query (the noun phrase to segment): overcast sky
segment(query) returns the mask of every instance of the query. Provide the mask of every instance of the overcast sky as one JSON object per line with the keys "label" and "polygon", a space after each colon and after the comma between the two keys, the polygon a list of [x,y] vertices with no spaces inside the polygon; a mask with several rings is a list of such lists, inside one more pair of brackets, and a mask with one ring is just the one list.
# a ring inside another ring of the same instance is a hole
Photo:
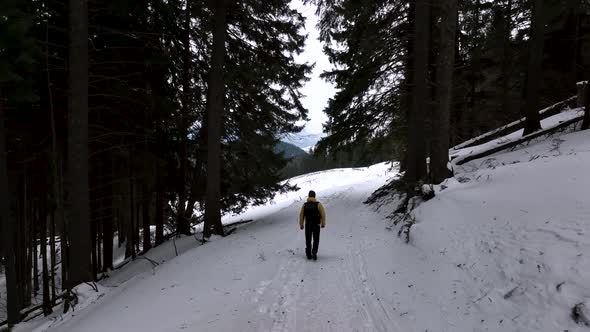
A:
{"label": "overcast sky", "polygon": [[323,132],[322,125],[327,119],[323,111],[328,101],[335,93],[334,86],[320,78],[320,75],[323,71],[328,70],[332,67],[327,57],[322,51],[322,45],[319,40],[319,32],[316,27],[318,19],[315,13],[316,7],[312,5],[305,5],[299,0],[293,0],[291,5],[306,17],[305,31],[308,35],[304,52],[295,59],[299,62],[304,62],[315,63],[315,67],[311,76],[311,80],[305,83],[302,92],[305,96],[302,101],[303,105],[308,109],[310,121],[307,124],[304,132],[311,134],[319,134]]}

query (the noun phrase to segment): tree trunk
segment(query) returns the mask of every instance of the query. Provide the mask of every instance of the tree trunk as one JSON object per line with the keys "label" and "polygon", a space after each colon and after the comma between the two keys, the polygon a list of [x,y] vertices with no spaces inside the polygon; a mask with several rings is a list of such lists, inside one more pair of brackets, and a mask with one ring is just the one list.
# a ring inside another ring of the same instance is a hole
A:
{"label": "tree trunk", "polygon": [[151,201],[151,194],[148,189],[148,185],[144,181],[143,188],[143,195],[142,208],[143,230],[143,253],[145,253],[151,249],[151,239],[150,220],[149,209]]}
{"label": "tree trunk", "polygon": [[503,41],[503,53],[501,65],[501,82],[502,92],[501,109],[499,110],[504,116],[503,123],[506,123],[511,118],[512,110],[510,82],[512,57],[512,54],[510,42],[512,26],[512,0],[508,0],[505,10],[505,21]]}
{"label": "tree trunk", "polygon": [[[163,175],[163,167],[160,162],[156,165],[155,202],[155,241],[154,245],[158,246],[162,244],[164,240],[163,234],[164,228],[164,211],[165,189]],[[160,112],[157,112],[156,103],[156,93],[155,89],[157,85],[157,82],[153,83],[150,83],[150,90],[152,93],[151,100],[152,107],[156,118],[156,151],[158,160],[164,159],[162,124],[162,117]]]}
{"label": "tree trunk", "polygon": [[179,198],[177,206],[177,230],[178,234],[191,235],[189,222],[185,217],[186,192],[187,154],[187,141],[188,119],[190,110],[189,106],[191,85],[190,87],[191,57],[190,32],[190,4],[191,0],[186,0],[186,4],[184,26],[183,46],[184,50],[183,59],[184,68],[183,73],[183,83],[182,106],[180,121],[180,151],[179,156],[180,160],[179,181],[178,186]]}
{"label": "tree trunk", "polygon": [[[191,191],[188,199],[187,206],[185,213],[185,216],[189,221],[192,216],[194,211],[194,207],[197,202],[202,200],[204,196],[205,192],[204,190],[206,186],[203,174],[202,160],[200,155],[197,155],[197,164],[195,167],[193,175],[193,180],[191,184]],[[198,145],[203,146],[200,144],[206,144],[206,140],[201,138],[201,143]]]}
{"label": "tree trunk", "polygon": [[527,79],[526,92],[526,99],[525,112],[526,120],[523,134],[524,136],[541,129],[539,113],[539,92],[540,82],[542,78],[542,64],[544,41],[544,8],[543,4],[544,0],[535,0],[532,15],[529,51],[529,58]]}
{"label": "tree trunk", "polygon": [[157,178],[156,191],[156,208],[155,206],[156,212],[155,221],[156,225],[155,242],[155,246],[158,246],[162,244],[164,239],[163,237],[164,223],[164,187],[162,179],[161,170],[158,170]]}
{"label": "tree trunk", "polygon": [[[116,221],[118,238],[118,248],[119,248],[126,243],[126,233],[127,235],[126,222],[127,210],[125,204],[127,200],[126,196],[120,194],[116,196],[117,202],[117,208],[115,213],[116,217]],[[126,192],[125,190],[121,192]]]}
{"label": "tree trunk", "polygon": [[140,224],[141,204],[141,194],[139,182],[136,179],[134,189],[134,195],[135,199],[134,208],[135,209],[134,214],[135,218],[134,219],[134,237],[135,253],[138,254],[141,252],[140,247],[140,228],[141,222]]}
{"label": "tree trunk", "polygon": [[29,198],[28,168],[26,162],[24,165],[24,177],[23,181],[24,185],[23,192],[24,193],[23,198],[23,228],[22,257],[22,268],[20,278],[22,278],[25,287],[21,297],[21,303],[20,310],[31,305],[31,294],[33,289],[32,280],[33,280],[32,273],[33,272],[32,265],[32,251],[33,243],[32,239],[34,234],[32,221],[33,217],[32,213],[30,213],[30,208],[31,204]]}
{"label": "tree trunk", "polygon": [[52,280],[52,301],[55,302],[55,287],[55,281],[56,253],[55,238],[57,234],[56,229],[56,224],[58,225],[61,233],[60,247],[61,251],[62,283],[62,289],[67,280],[67,255],[65,235],[65,213],[63,201],[63,180],[62,163],[58,151],[57,137],[55,121],[55,114],[53,100],[53,92],[51,88],[51,80],[49,66],[49,25],[46,23],[46,43],[47,45],[45,57],[46,63],[47,81],[48,97],[50,113],[51,141],[52,180],[52,191],[55,204],[55,210],[52,214],[52,225],[51,223],[52,236],[51,240],[52,250],[51,260],[52,270],[51,276]]}
{"label": "tree trunk", "polygon": [[454,68],[455,37],[458,8],[457,0],[446,0],[441,2],[441,15],[442,19],[440,29],[440,51],[437,67],[437,93],[436,97],[437,105],[433,123],[434,123],[435,138],[433,141],[430,169],[432,173],[432,179],[434,183],[440,183],[450,175],[447,166],[449,159],[448,149],[449,151],[450,112],[452,93],[452,80]]}
{"label": "tree trunk", "polygon": [[100,218],[99,185],[99,181],[102,177],[100,164],[102,160],[95,160],[89,171],[93,176],[89,177],[90,187],[94,189],[90,191],[90,214],[91,246],[91,265],[93,280],[95,280],[98,273],[97,235],[98,225],[98,221]]}
{"label": "tree trunk", "polygon": [[[461,142],[460,120],[461,110],[461,106],[458,102],[452,107],[451,126],[451,146],[455,146]],[[454,67],[456,68],[463,65],[460,50],[461,28],[458,17],[455,26],[456,24],[455,39],[455,52]]]}
{"label": "tree trunk", "polygon": [[590,76],[589,79],[586,83],[583,89],[584,89],[585,100],[584,103],[584,116],[581,130],[589,129],[590,127]]}
{"label": "tree trunk", "polygon": [[103,258],[102,271],[105,272],[109,271],[109,269],[113,269],[113,226],[112,217],[106,217],[104,221],[102,230],[103,234],[102,239],[103,237],[103,250],[102,254]]}
{"label": "tree trunk", "polygon": [[[408,124],[405,129],[407,131],[404,133],[407,140],[400,165],[400,172],[407,172],[408,161],[409,145],[412,144],[409,140],[410,134],[409,123],[411,116],[413,104],[413,95],[412,76],[414,64],[414,42],[413,38],[407,38],[405,46],[406,46],[407,51],[405,67],[406,74],[404,90],[405,94],[404,98],[405,114],[406,120]],[[407,22],[408,30],[415,28],[415,1],[409,1],[409,6],[407,14]],[[406,32],[409,36],[411,31]]]}
{"label": "tree trunk", "polygon": [[13,196],[11,193],[7,171],[7,159],[6,136],[4,125],[4,113],[0,97],[0,222],[2,225],[2,238],[5,261],[5,265],[7,300],[7,318],[9,326],[17,323],[19,319],[18,297],[16,273],[15,240],[14,229],[15,231],[15,219],[13,206],[14,202]]}
{"label": "tree trunk", "polygon": [[129,176],[128,185],[127,206],[123,208],[127,210],[125,221],[127,222],[126,233],[127,231],[126,240],[126,249],[125,258],[132,257],[132,259],[136,259],[135,242],[135,234],[134,225],[135,219],[134,212],[133,181],[131,169],[132,162],[130,157],[129,159]]}
{"label": "tree trunk", "polygon": [[571,47],[570,75],[569,84],[577,84],[578,62],[578,50],[580,46],[580,40],[582,40],[582,36],[580,34],[580,18],[581,16],[579,8],[582,8],[582,0],[568,0],[569,6],[570,16],[568,19],[568,23],[570,23],[571,29]]}
{"label": "tree trunk", "polygon": [[89,213],[88,130],[88,7],[87,0],[69,0],[70,32],[69,63],[69,106],[68,129],[68,196],[69,200],[68,209],[68,222],[67,226],[70,231],[70,258],[68,288],[72,288],[81,283],[93,280],[90,257],[91,251],[91,234]]}
{"label": "tree trunk", "polygon": [[[96,257],[96,268],[95,277],[98,276],[98,272],[103,270],[102,267],[102,245],[103,241],[102,236],[104,234],[102,230],[103,226],[104,214],[103,210],[106,209],[102,203],[99,203],[99,207],[98,216],[96,223],[96,249],[95,253]],[[102,202],[103,198],[99,196],[99,201]]]}
{"label": "tree trunk", "polygon": [[56,298],[56,285],[55,281],[56,259],[56,246],[55,239],[56,235],[55,218],[55,210],[50,213],[51,217],[50,222],[50,262],[51,266],[50,270],[51,292],[51,301],[52,305],[55,304]]}
{"label": "tree trunk", "polygon": [[46,316],[52,313],[52,303],[50,295],[50,280],[48,268],[47,245],[47,225],[46,221],[48,217],[47,212],[46,204],[46,200],[42,199],[42,205],[39,222],[40,221],[39,229],[40,233],[40,248],[42,259],[42,277],[43,307],[43,312],[45,316]]}
{"label": "tree trunk", "polygon": [[91,220],[91,226],[90,224],[91,232],[91,264],[92,280],[96,280],[96,277],[98,273],[98,264],[97,257],[98,259],[97,250],[97,240],[96,242],[98,225],[96,221],[97,220]]}
{"label": "tree trunk", "polygon": [[115,217],[115,210],[113,206],[114,187],[113,183],[115,178],[113,167],[113,157],[109,161],[110,169],[108,173],[107,182],[111,184],[103,188],[103,211],[102,213],[103,217],[102,238],[103,242],[102,249],[102,271],[106,272],[113,268],[113,258],[114,234],[113,221]]}
{"label": "tree trunk", "polygon": [[38,203],[36,200],[31,205],[31,219],[32,223],[31,226],[31,243],[30,241],[32,251],[33,275],[33,296],[37,297],[40,288],[39,285],[39,271],[38,262],[39,254],[37,244],[38,229],[41,218]]}
{"label": "tree trunk", "polygon": [[[467,128],[468,132],[466,136],[467,139],[478,135],[487,130],[483,125],[486,122],[481,118],[485,115],[478,108],[480,100],[478,100],[478,84],[481,83],[482,62],[483,42],[480,41],[484,36],[479,29],[474,29],[474,34],[473,38],[475,41],[472,64],[471,83],[471,87],[469,105],[470,116],[468,118]],[[475,4],[475,10],[476,12],[474,20],[474,26],[477,27],[481,26],[482,22],[481,16],[482,16],[481,0],[477,0]]]}
{"label": "tree trunk", "polygon": [[[61,289],[64,290],[68,288],[69,268],[70,263],[69,262],[69,252],[68,239],[69,237],[67,231],[66,219],[64,218],[62,224],[60,225],[61,229],[60,230],[60,245],[61,267]],[[65,218],[65,206],[64,208],[64,216]]]}
{"label": "tree trunk", "polygon": [[415,21],[413,73],[412,108],[408,115],[408,134],[407,161],[405,179],[412,183],[417,182],[426,178],[426,159],[424,131],[425,129],[425,109],[427,108],[428,92],[428,76],[427,71],[428,63],[429,49],[428,45],[430,26],[430,2],[423,0],[415,0]]}
{"label": "tree trunk", "polygon": [[223,235],[223,228],[221,222],[221,190],[220,186],[221,178],[221,137],[223,122],[224,101],[225,87],[224,73],[226,28],[226,0],[212,1],[213,23],[213,46],[211,60],[211,68],[209,74],[209,86],[207,105],[208,136],[206,201],[205,210],[204,238],[208,238],[212,234],[216,234]]}
{"label": "tree trunk", "polygon": [[[19,191],[15,191],[19,194],[15,204],[16,223],[14,224],[16,233],[15,238],[16,239],[14,243],[15,253],[16,286],[17,296],[15,297],[17,310],[24,308],[24,298],[27,293],[27,284],[28,280],[26,276],[27,265],[26,252],[26,218],[24,215],[23,201],[27,201],[21,196]],[[17,187],[21,187],[22,179],[18,179]]]}

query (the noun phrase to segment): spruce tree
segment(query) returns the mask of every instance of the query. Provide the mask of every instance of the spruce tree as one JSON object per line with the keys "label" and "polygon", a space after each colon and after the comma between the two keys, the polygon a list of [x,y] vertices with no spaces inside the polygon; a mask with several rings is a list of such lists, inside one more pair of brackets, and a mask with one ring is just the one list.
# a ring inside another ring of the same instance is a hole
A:
{"label": "spruce tree", "polygon": [[0,2],[0,68],[0,238],[2,242],[0,246],[0,256],[4,257],[7,296],[6,301],[6,307],[7,319],[9,327],[17,323],[20,318],[20,311],[23,307],[23,289],[19,287],[18,266],[26,262],[19,261],[17,254],[17,248],[25,245],[19,242],[16,233],[18,227],[15,202],[15,183],[14,174],[9,178],[9,148],[16,135],[14,130],[5,125],[7,119],[15,119],[19,116],[17,108],[39,100],[33,89],[33,78],[31,74],[36,67],[35,57],[39,55],[38,50],[32,34],[33,24],[33,17],[27,10],[27,2],[20,0],[8,0]]}
{"label": "spruce tree", "polygon": [[525,108],[526,120],[523,135],[526,135],[541,129],[539,113],[539,100],[540,96],[539,89],[541,76],[543,54],[545,21],[544,4],[544,0],[535,0],[532,11],[533,14],[530,25],[530,40],[526,92],[526,103]]}
{"label": "spruce tree", "polygon": [[226,52],[226,43],[227,15],[226,0],[215,1],[212,9],[213,17],[213,39],[211,61],[211,68],[209,74],[209,86],[207,104],[207,124],[208,140],[207,145],[208,149],[207,158],[207,199],[205,205],[205,214],[204,237],[208,238],[212,234],[223,235],[223,227],[221,221],[221,135],[223,128],[224,98],[225,90],[224,67]]}
{"label": "spruce tree", "polygon": [[430,20],[430,6],[428,2],[424,0],[416,0],[415,5],[415,26],[413,38],[414,43],[413,48],[412,93],[412,106],[408,114],[407,136],[408,134],[405,179],[411,183],[426,179],[427,171],[426,165],[425,126],[428,102],[428,66],[429,46]]}
{"label": "spruce tree", "polygon": [[436,87],[435,112],[433,116],[433,129],[435,127],[433,140],[430,166],[431,178],[434,183],[439,183],[448,177],[449,173],[447,166],[449,160],[450,124],[450,112],[452,96],[452,79],[454,70],[455,58],[455,37],[458,8],[457,0],[446,0],[441,2],[440,44],[437,65],[437,71],[436,75],[437,81]]}
{"label": "spruce tree", "polygon": [[89,134],[88,123],[88,5],[87,0],[70,0],[69,12],[70,22],[70,38],[68,66],[69,76],[68,144],[67,193],[68,197],[67,212],[67,225],[70,236],[69,241],[70,264],[68,274],[68,288],[72,288],[81,283],[93,280],[90,257],[91,251],[91,242],[89,192],[89,167],[88,138]]}

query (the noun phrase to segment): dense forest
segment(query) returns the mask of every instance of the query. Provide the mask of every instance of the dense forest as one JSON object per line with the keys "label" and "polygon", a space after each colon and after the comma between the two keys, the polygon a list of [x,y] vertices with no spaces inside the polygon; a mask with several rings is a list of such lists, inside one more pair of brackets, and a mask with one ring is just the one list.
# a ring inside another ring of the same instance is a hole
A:
{"label": "dense forest", "polygon": [[172,236],[192,233],[191,225],[204,221],[205,236],[222,233],[221,212],[240,211],[246,204],[264,202],[274,193],[288,188],[278,183],[279,173],[287,161],[272,149],[284,134],[302,129],[295,123],[306,118],[307,111],[301,106],[299,90],[311,68],[309,64],[297,64],[293,57],[304,48],[303,16],[289,7],[289,1],[96,1],[92,0],[52,1],[9,0],[0,2],[0,183],[2,251],[6,270],[8,296],[7,315],[10,324],[19,321],[21,310],[31,306],[31,296],[43,295],[43,311],[48,314],[64,292],[82,282],[94,280],[113,267],[113,240],[126,247],[126,257],[140,256]]}
{"label": "dense forest", "polygon": [[422,0],[308,0],[317,7],[322,42],[334,68],[322,76],[337,86],[337,92],[326,107],[325,136],[311,154],[286,155],[277,147],[286,135],[300,131],[307,116],[300,92],[314,65],[295,61],[305,44],[304,17],[286,0],[207,1],[199,0],[1,0],[0,7],[0,251],[7,290],[5,324],[13,325],[34,309],[50,314],[57,303],[72,301],[72,288],[81,283],[97,280],[113,269],[113,247],[125,247],[125,259],[133,260],[173,237],[193,234],[193,226],[203,223],[203,238],[224,234],[220,216],[239,212],[249,204],[262,204],[278,192],[293,189],[281,179],[319,169],[362,166],[385,160],[401,160],[407,182],[439,183],[448,176],[448,148],[524,116],[525,135],[541,128],[539,110],[576,94],[576,82],[590,78],[590,0],[449,0],[434,2]]}
{"label": "dense forest", "polygon": [[[407,179],[439,182],[446,177],[447,148],[527,115],[525,134],[540,128],[538,113],[540,109],[576,95],[576,82],[586,79],[590,73],[590,2],[583,0],[507,0],[501,1],[465,0],[430,2],[418,0],[412,1],[338,1],[318,0],[321,36],[325,44],[325,52],[335,66],[334,70],[324,73],[326,79],[336,84],[338,91],[325,110],[330,119],[324,128],[329,135],[318,144],[318,153],[330,154],[364,145],[378,153],[384,144],[389,147],[387,157],[403,161]],[[432,173],[427,174],[426,157],[430,157]]]}

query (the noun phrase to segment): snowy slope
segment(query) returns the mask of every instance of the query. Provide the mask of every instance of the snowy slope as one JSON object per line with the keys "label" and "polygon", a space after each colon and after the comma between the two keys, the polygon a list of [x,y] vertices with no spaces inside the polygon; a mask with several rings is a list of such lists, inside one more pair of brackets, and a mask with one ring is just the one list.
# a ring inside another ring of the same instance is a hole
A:
{"label": "snowy slope", "polygon": [[[467,163],[456,177],[445,184],[448,188],[438,193],[437,197],[416,211],[418,222],[413,230],[413,246],[424,250],[429,260],[438,260],[438,287],[450,293],[449,302],[444,306],[446,330],[466,331],[474,329],[494,331],[560,331],[582,329],[569,317],[574,304],[590,301],[590,197],[588,193],[590,178],[585,169],[590,163],[590,132],[579,132],[547,140],[510,152]],[[431,280],[421,285],[417,282],[417,287],[429,287]]]}
{"label": "snowy slope", "polygon": [[[462,149],[470,145],[477,145],[476,142],[482,142],[486,140],[489,141],[489,138],[516,126],[524,123],[526,119],[524,117],[520,119],[490,131],[461,143],[451,149],[454,150]],[[569,105],[577,99],[577,96],[574,96],[564,101],[559,102],[546,108],[539,111],[539,114],[541,118],[542,126],[544,129],[548,125],[552,125],[551,120],[547,120],[550,118],[554,118],[557,115],[559,119],[561,117],[558,112],[554,115],[545,117],[545,113],[555,111],[556,107],[560,109],[559,112],[565,112],[570,111]],[[515,129],[514,132],[518,132],[522,133],[524,131],[521,129],[517,131]]]}
{"label": "snowy slope", "polygon": [[[457,167],[455,177],[436,188],[436,197],[414,210],[417,222],[412,228],[410,244],[406,244],[396,236],[396,228],[385,218],[392,206],[384,206],[379,212],[361,203],[370,193],[396,174],[383,164],[363,169],[340,169],[306,175],[289,180],[301,188],[298,192],[281,195],[268,205],[251,208],[242,215],[225,218],[225,222],[254,219],[253,223],[240,226],[235,233],[190,250],[134,277],[111,277],[119,282],[102,283],[98,293],[86,289],[84,307],[55,321],[41,319],[19,326],[17,331],[398,331],[582,331],[589,329],[575,323],[570,317],[573,306],[582,302],[590,303],[590,177],[587,169],[590,164],[590,132],[578,132],[550,138]],[[297,226],[298,211],[309,189],[316,190],[327,211],[327,228],[322,231],[318,262],[304,259],[304,236]],[[187,249],[192,238],[183,238]]]}
{"label": "snowy slope", "polygon": [[[463,157],[472,154],[483,151],[488,150],[497,146],[512,142],[522,137],[524,129],[519,130],[497,139],[492,140],[486,143],[466,148],[461,146],[468,144],[474,140],[470,140],[455,147],[450,150],[450,155],[454,163],[455,163]],[[546,129],[554,127],[561,123],[577,117],[583,115],[583,110],[579,108],[577,109],[573,109],[567,110],[547,118],[541,120],[541,124],[542,128]],[[493,131],[489,133],[496,132]],[[487,135],[485,134],[481,136]]]}

